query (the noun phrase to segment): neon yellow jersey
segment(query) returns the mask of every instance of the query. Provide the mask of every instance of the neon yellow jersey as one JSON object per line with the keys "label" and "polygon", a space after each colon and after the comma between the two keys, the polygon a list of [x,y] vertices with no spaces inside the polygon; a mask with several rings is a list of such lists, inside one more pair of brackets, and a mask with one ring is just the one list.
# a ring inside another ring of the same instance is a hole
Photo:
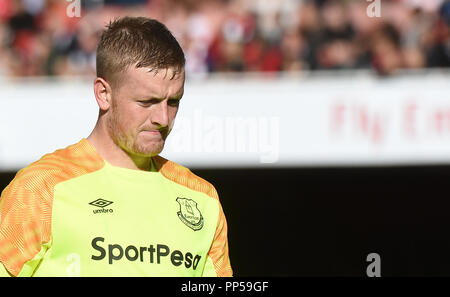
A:
{"label": "neon yellow jersey", "polygon": [[152,171],[133,170],[114,166],[103,160],[88,140],[83,138],[80,142],[46,155],[18,172],[13,180],[3,191],[0,200],[0,264],[0,275],[29,276],[232,276],[232,271],[228,254],[227,223],[216,191],[211,184],[195,175],[186,168],[159,156],[152,158]]}

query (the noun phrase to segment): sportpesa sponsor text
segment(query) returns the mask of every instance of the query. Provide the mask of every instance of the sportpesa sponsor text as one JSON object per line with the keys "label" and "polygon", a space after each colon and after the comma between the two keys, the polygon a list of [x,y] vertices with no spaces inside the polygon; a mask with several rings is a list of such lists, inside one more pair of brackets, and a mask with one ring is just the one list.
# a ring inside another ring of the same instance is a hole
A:
{"label": "sportpesa sponsor text", "polygon": [[170,263],[175,266],[179,266],[183,264],[187,268],[196,269],[201,257],[200,255],[193,255],[192,253],[188,252],[184,254],[178,250],[173,250],[172,253],[168,246],[163,244],[156,244],[156,247],[152,244],[147,247],[138,247],[130,245],[124,248],[119,244],[108,244],[107,249],[99,245],[99,242],[104,242],[106,238],[100,237],[96,237],[92,240],[91,244],[94,249],[101,253],[98,255],[92,255],[91,259],[98,261],[103,260],[106,256],[109,264],[113,264],[114,261],[124,260],[124,255],[126,260],[131,261],[135,261],[146,262],[154,264],[156,258],[156,264],[161,264],[161,263],[165,257],[170,256]]}

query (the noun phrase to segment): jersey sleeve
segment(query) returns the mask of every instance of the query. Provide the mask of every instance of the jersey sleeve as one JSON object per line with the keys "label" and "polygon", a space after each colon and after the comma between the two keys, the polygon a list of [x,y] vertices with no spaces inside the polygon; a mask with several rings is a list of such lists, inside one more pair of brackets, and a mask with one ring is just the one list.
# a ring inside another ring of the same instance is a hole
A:
{"label": "jersey sleeve", "polygon": [[213,276],[222,277],[229,277],[233,276],[233,272],[231,266],[229,255],[228,246],[227,222],[222,208],[220,205],[218,220],[213,242],[209,251],[204,271],[202,276],[209,277]]}
{"label": "jersey sleeve", "polygon": [[0,198],[0,261],[5,271],[9,274],[15,276],[31,276],[38,265],[46,250],[45,242],[50,240],[46,235],[50,230],[49,222],[46,218],[51,209],[51,205],[44,199],[20,184],[13,181],[10,185],[4,189]]}
{"label": "jersey sleeve", "polygon": [[211,246],[207,255],[206,263],[203,272],[202,276],[217,276],[221,277],[230,276],[233,274],[230,262],[228,250],[228,238],[227,223],[221,203],[217,192],[214,186],[207,181],[195,175],[187,168],[176,163],[167,160],[159,156],[152,159],[155,163],[156,168],[167,178],[172,181],[200,192],[204,193],[217,201],[219,208],[219,213],[215,232]]}

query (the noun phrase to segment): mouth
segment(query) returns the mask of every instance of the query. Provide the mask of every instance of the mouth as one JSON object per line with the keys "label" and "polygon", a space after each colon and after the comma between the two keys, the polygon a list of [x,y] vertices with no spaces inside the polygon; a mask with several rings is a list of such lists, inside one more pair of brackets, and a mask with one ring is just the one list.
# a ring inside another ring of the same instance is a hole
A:
{"label": "mouth", "polygon": [[143,130],[139,133],[143,133],[141,134],[147,137],[158,138],[164,140],[167,138],[169,130],[166,128],[164,127],[160,129],[149,129]]}
{"label": "mouth", "polygon": [[167,136],[164,132],[166,131],[162,130],[164,131],[158,130],[145,130],[141,131],[142,135],[149,137],[156,138],[164,140]]}
{"label": "mouth", "polygon": [[158,130],[143,130],[145,131],[141,131],[146,134],[156,135],[160,135],[162,133]]}

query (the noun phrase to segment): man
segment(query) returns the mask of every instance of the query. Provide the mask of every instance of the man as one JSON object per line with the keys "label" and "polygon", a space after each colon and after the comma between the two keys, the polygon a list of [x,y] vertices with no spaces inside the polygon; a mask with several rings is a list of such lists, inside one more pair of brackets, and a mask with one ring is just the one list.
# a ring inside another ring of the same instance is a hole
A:
{"label": "man", "polygon": [[91,134],[77,143],[49,154],[19,171],[12,182],[3,190],[0,202],[0,275],[31,276],[232,276],[232,271],[228,254],[227,223],[216,191],[211,184],[193,174],[186,168],[158,156],[172,127],[184,89],[184,54],[177,41],[162,23],[152,19],[124,17],[111,23],[101,37],[97,51],[97,77],[94,83],[95,97],[100,109],[97,123]]}

